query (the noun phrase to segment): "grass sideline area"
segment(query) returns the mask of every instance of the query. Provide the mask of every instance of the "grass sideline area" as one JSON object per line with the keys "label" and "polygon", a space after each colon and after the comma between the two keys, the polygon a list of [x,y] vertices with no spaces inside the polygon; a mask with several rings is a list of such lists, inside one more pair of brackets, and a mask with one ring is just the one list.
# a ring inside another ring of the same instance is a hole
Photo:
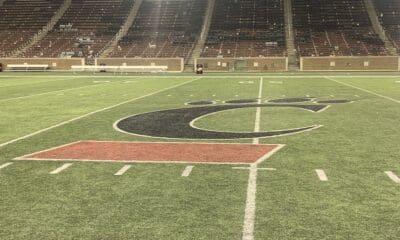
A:
{"label": "grass sideline area", "polygon": [[[317,105],[323,103],[330,106],[319,113],[291,107],[238,108],[204,116],[193,123],[196,128],[225,132],[253,132],[258,119],[259,131],[272,131],[321,124],[319,128],[294,134],[259,139],[259,144],[284,144],[285,146],[258,166],[253,239],[396,239],[400,234],[400,185],[384,174],[389,171],[400,176],[400,77],[399,73],[338,73],[208,74],[197,76],[190,74],[127,75],[54,73],[5,73],[0,74],[0,166],[4,166],[0,171],[0,239],[242,239],[248,188],[249,170],[236,168],[240,165],[194,164],[189,176],[181,177],[189,164],[132,163],[130,169],[120,176],[114,176],[126,163],[76,162],[58,174],[48,174],[69,161],[14,161],[17,157],[74,142],[87,140],[106,141],[232,143],[254,143],[254,139],[205,140],[173,139],[132,135],[118,131],[112,126],[119,120],[137,114],[169,109],[190,108],[189,102],[213,102],[213,106],[226,106],[228,101],[255,99],[260,104],[269,104],[278,99],[309,98],[309,101],[290,103],[297,105]],[[316,170],[323,170],[328,181],[322,181]],[[263,171],[262,168],[273,168],[275,171]],[[335,103],[336,100],[349,100],[344,103]]]}

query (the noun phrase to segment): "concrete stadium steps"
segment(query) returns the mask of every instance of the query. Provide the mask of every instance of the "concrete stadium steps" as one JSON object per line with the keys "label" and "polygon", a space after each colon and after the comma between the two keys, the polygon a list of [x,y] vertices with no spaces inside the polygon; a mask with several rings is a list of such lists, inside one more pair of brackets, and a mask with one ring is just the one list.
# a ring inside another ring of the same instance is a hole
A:
{"label": "concrete stadium steps", "polygon": [[397,53],[396,49],[386,35],[386,34],[378,18],[375,7],[371,0],[364,0],[364,3],[370,19],[374,30],[385,44],[385,46],[388,50],[388,52],[392,55],[396,55]]}
{"label": "concrete stadium steps", "polygon": [[203,23],[202,31],[198,37],[197,42],[191,55],[187,62],[188,65],[193,67],[194,65],[194,60],[200,57],[202,51],[203,51],[206,40],[207,39],[213,15],[214,10],[215,2],[214,0],[208,0],[207,10],[206,11]]}
{"label": "concrete stadium steps", "polygon": [[45,37],[54,27],[58,21],[59,21],[70,6],[71,4],[71,0],[65,0],[58,11],[55,14],[51,19],[46,26],[33,37],[27,44],[27,45],[18,50],[14,53],[13,53],[12,57],[23,57],[20,55],[22,55],[33,46]]}
{"label": "concrete stadium steps", "polygon": [[127,34],[129,29],[133,24],[139,10],[143,2],[143,0],[135,0],[130,12],[124,24],[119,31],[109,43],[101,50],[100,51],[98,55],[101,57],[107,57],[113,50],[118,44],[119,41]]}

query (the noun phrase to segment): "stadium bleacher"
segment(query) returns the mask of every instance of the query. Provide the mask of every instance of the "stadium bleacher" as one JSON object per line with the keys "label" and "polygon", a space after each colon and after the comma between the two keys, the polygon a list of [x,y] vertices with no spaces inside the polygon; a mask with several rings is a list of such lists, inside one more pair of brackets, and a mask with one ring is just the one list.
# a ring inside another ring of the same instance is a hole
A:
{"label": "stadium bleacher", "polygon": [[61,5],[64,0],[5,0],[0,9],[0,57],[4,57],[25,44],[41,29],[45,26]]}
{"label": "stadium bleacher", "polygon": [[282,69],[290,69],[280,63],[274,62],[268,67],[260,65],[260,61],[246,63],[222,62],[214,59],[264,58],[279,59],[288,65],[292,64],[295,70],[300,69],[301,57],[356,57],[395,56],[400,47],[400,2],[396,0],[319,0],[216,0],[212,2],[208,0],[106,0],[2,0],[0,6],[0,58],[77,58],[86,59],[86,64],[95,64],[95,58],[119,58],[118,66],[125,63],[124,58],[178,58],[188,69],[192,68],[196,59],[213,59],[218,68],[239,69],[233,66],[251,66],[257,69],[275,69],[275,65],[282,65]]}
{"label": "stadium bleacher", "polygon": [[119,30],[134,2],[130,0],[73,0],[71,6],[59,21],[54,29],[44,38],[27,51],[22,57],[83,57],[90,58],[94,57],[103,46],[108,43]]}
{"label": "stadium bleacher", "polygon": [[207,0],[189,0],[185,1],[175,0],[158,1],[148,0],[142,4],[135,22],[129,30],[127,35],[123,38],[109,55],[109,57],[148,57],[152,58],[156,57],[167,58],[179,57],[186,58],[188,57],[195,43],[198,34],[202,26],[202,20],[204,16]]}
{"label": "stadium bleacher", "polygon": [[215,57],[219,56],[228,57],[248,57],[285,56],[285,51],[284,20],[283,0],[246,0],[240,1],[220,0],[216,0],[211,26],[209,32],[207,41],[202,53],[202,57]]}
{"label": "stadium bleacher", "polygon": [[385,30],[388,37],[393,43],[396,48],[400,50],[400,1],[396,0],[385,0],[384,2],[380,0],[373,0],[375,5],[378,17]]}
{"label": "stadium bleacher", "polygon": [[302,56],[349,56],[388,55],[383,42],[374,31],[367,12],[362,0],[325,0],[316,2],[312,0],[293,0],[293,19],[298,53]]}

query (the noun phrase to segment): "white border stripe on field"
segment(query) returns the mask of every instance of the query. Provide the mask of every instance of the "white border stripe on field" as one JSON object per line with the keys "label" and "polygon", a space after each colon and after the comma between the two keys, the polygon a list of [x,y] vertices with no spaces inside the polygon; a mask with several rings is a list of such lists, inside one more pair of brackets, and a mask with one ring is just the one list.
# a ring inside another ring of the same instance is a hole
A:
{"label": "white border stripe on field", "polygon": [[[258,162],[250,165],[249,173],[247,190],[245,211],[243,227],[242,236],[242,240],[254,240],[255,213],[256,215],[256,202],[257,180],[257,168]],[[258,107],[256,111],[255,123],[254,132],[260,132],[261,111],[261,107]],[[263,78],[261,77],[259,82],[258,103],[261,104],[263,82]],[[253,138],[253,144],[259,144],[259,138]]]}
{"label": "white border stripe on field", "polygon": [[120,176],[122,175],[132,167],[132,165],[124,165],[119,171],[114,174],[116,176]]}
{"label": "white border stripe on field", "polygon": [[182,173],[182,175],[180,176],[184,177],[188,177],[191,173],[193,169],[194,166],[186,166],[186,167]]}
{"label": "white border stripe on field", "polygon": [[13,164],[12,162],[10,162],[0,165],[0,169],[6,168],[7,167]]}
{"label": "white border stripe on field", "polygon": [[23,99],[38,96],[50,94],[60,92],[64,92],[79,89],[96,86],[102,86],[106,84],[107,83],[99,83],[97,84],[92,84],[78,87],[63,89],[52,91],[36,94],[28,95],[17,97],[12,98],[0,99],[0,102],[13,101],[11,100]]}
{"label": "white border stripe on field", "polygon": [[63,171],[68,168],[72,165],[74,164],[72,163],[67,163],[65,164],[64,164],[60,167],[50,172],[50,174],[57,174]]}
{"label": "white border stripe on field", "polygon": [[[254,128],[254,132],[259,132],[260,130],[261,112],[261,107],[257,107],[256,111],[255,124]],[[263,80],[262,76],[260,79],[259,88],[258,98],[257,103],[260,104],[262,103],[262,99],[261,101],[262,96]],[[258,144],[259,142],[259,138],[254,138],[253,140],[253,144]]]}
{"label": "white border stripe on field", "polygon": [[385,171],[385,174],[394,182],[400,184],[400,179],[394,172],[390,171]]}
{"label": "white border stripe on field", "polygon": [[316,169],[315,172],[316,172],[318,177],[319,177],[320,181],[328,181],[327,175],[326,174],[324,170],[320,169]]}
{"label": "white border stripe on field", "polygon": [[[29,85],[34,85],[44,83],[59,81],[71,81],[69,80],[76,78],[74,77],[66,77],[63,79],[55,79],[44,81],[40,81],[34,82],[36,81],[31,82],[27,82],[18,84],[0,85],[0,88],[15,87],[17,87]],[[29,77],[21,77],[24,78],[31,78]],[[4,81],[5,80],[1,80],[0,78],[0,81]],[[15,83],[15,80],[13,80],[14,82],[12,83]],[[44,77],[46,77],[45,75]]]}
{"label": "white border stripe on field", "polygon": [[395,99],[372,91],[358,87],[347,83],[344,83],[335,79],[334,79],[331,77],[329,77],[325,76],[324,78],[329,80],[332,81],[333,81],[342,85],[356,89],[370,94],[386,99],[393,102],[398,103],[400,104],[400,100]]}
{"label": "white border stripe on field", "polygon": [[36,135],[47,131],[56,128],[70,123],[84,118],[100,112],[108,110],[122,105],[128,103],[148,97],[168,90],[187,84],[202,78],[203,77],[199,77],[194,79],[165,88],[142,96],[131,99],[100,109],[85,114],[57,124],[37,131],[18,138],[0,144],[0,148],[10,144]]}

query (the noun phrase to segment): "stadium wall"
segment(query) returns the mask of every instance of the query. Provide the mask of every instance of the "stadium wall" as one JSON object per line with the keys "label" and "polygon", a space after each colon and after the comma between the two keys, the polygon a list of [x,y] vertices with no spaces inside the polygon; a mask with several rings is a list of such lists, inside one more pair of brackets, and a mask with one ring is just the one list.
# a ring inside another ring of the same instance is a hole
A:
{"label": "stadium wall", "polygon": [[372,56],[356,57],[353,56],[349,57],[300,57],[300,70],[303,71],[399,71],[400,66],[399,57],[395,56]]}
{"label": "stadium wall", "polygon": [[66,71],[71,70],[71,66],[74,65],[84,65],[85,63],[85,59],[83,58],[0,58],[0,63],[3,67],[4,70],[7,71],[11,69],[7,69],[7,65],[13,64],[14,65],[26,65],[45,64],[49,66],[48,70],[51,71]]}
{"label": "stadium wall", "polygon": [[95,64],[98,65],[104,64],[107,66],[167,66],[168,68],[167,72],[183,72],[184,68],[184,59],[182,58],[98,58],[95,60]]}
{"label": "stadium wall", "polygon": [[195,66],[198,64],[203,64],[204,71],[215,72],[261,72],[288,71],[288,59],[285,57],[272,57],[270,58],[199,58],[195,60]]}

